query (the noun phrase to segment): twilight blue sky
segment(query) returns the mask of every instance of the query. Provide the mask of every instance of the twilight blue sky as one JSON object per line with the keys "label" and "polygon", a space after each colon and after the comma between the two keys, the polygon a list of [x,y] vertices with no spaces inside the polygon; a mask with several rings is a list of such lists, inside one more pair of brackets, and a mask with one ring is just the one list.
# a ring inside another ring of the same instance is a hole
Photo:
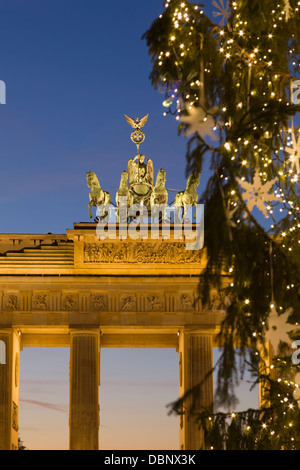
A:
{"label": "twilight blue sky", "polygon": [[151,63],[145,42],[140,38],[163,9],[161,0],[142,1],[122,0],[107,2],[100,0],[0,0],[1,80],[5,81],[7,89],[7,104],[2,106],[0,112],[1,143],[0,208],[1,231],[12,233],[63,233],[76,222],[87,221],[88,190],[85,178],[86,172],[92,170],[97,174],[102,187],[111,191],[113,201],[122,170],[127,168],[127,160],[136,154],[134,145],[130,139],[131,128],[125,120],[124,113],[134,118],[150,114],[145,128],[146,140],[141,149],[154,163],[155,176],[160,166],[167,170],[167,188],[185,188],[185,139],[177,136],[177,122],[169,117],[163,117],[162,96],[152,88],[149,78]]}
{"label": "twilight blue sky", "polygon": [[[88,221],[88,192],[85,175],[90,170],[97,174],[102,188],[110,191],[114,200],[115,189],[119,186],[121,171],[127,168],[127,161],[135,155],[135,147],[130,140],[131,129],[123,117],[125,113],[134,118],[150,114],[145,128],[146,140],[141,149],[154,163],[155,176],[159,168],[166,168],[167,187],[180,190],[185,187],[185,138],[177,136],[177,122],[170,117],[163,117],[162,96],[152,88],[149,78],[151,64],[146,45],[141,36],[163,10],[162,0],[116,0],[112,2],[99,0],[0,0],[0,47],[1,80],[5,81],[7,89],[7,104],[0,107],[0,233],[63,233],[76,222]],[[175,350],[105,350],[101,357],[101,447],[109,449],[144,448],[178,448],[178,421],[166,415],[165,405],[178,397],[178,358]],[[68,448],[68,368],[69,352],[65,350],[24,349],[21,354],[20,434],[28,448]]]}

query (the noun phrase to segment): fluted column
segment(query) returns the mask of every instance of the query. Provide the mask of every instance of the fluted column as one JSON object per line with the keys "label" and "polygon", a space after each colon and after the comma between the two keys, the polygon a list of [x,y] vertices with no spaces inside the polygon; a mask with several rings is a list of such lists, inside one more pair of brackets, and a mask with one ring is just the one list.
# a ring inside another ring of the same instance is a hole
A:
{"label": "fluted column", "polygon": [[100,335],[99,330],[79,330],[75,329],[70,332],[71,336],[70,367],[70,450],[98,450],[99,446],[99,426],[100,422],[99,413],[100,357]]}
{"label": "fluted column", "polygon": [[0,450],[18,450],[18,431],[19,427],[18,423],[19,407],[19,365],[20,343],[20,338],[18,332],[13,329],[1,329],[0,332]]}
{"label": "fluted column", "polygon": [[212,374],[209,374],[213,366],[213,360],[212,339],[210,335],[198,334],[183,330],[180,334],[179,339],[179,385],[180,397],[182,397],[190,390],[194,387],[202,383],[197,393],[189,396],[184,400],[182,412],[184,413],[180,416],[180,450],[198,450],[202,448],[203,444],[203,433],[199,426],[195,421],[195,413],[203,407],[212,406],[213,400],[213,381]]}

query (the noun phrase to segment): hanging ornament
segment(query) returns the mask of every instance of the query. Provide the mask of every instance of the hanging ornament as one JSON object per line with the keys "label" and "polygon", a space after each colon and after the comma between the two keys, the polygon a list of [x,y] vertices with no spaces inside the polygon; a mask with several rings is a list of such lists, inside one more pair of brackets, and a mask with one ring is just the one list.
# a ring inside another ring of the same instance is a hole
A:
{"label": "hanging ornament", "polygon": [[216,112],[216,108],[213,108],[207,112],[203,111],[205,110],[200,107],[190,106],[188,108],[188,116],[182,116],[180,119],[182,122],[188,124],[188,128],[186,133],[188,137],[196,132],[204,139],[206,135],[213,140],[217,140],[217,137],[213,129],[215,126],[215,122],[211,114],[213,114]]}
{"label": "hanging ornament", "polygon": [[291,155],[290,160],[292,164],[292,168],[295,168],[297,174],[299,174],[300,172],[300,133],[298,133],[298,137],[296,140],[295,132],[293,128],[291,133],[292,135],[292,146],[287,146],[284,150]]}
{"label": "hanging ornament", "polygon": [[290,14],[291,9],[290,2],[289,0],[284,0],[284,6],[285,16],[285,20],[287,21],[289,20],[291,15]]}
{"label": "hanging ornament", "polygon": [[224,0],[212,0],[212,5],[217,8],[218,11],[213,11],[212,14],[214,18],[221,16],[221,20],[219,23],[220,26],[224,26],[227,22],[229,18],[230,14],[229,7],[229,1],[227,0],[225,4],[224,5]]}
{"label": "hanging ornament", "polygon": [[168,108],[169,107],[172,105],[174,98],[174,96],[170,96],[170,97],[164,100],[162,104],[163,106]]}
{"label": "hanging ornament", "polygon": [[269,340],[276,355],[278,351],[278,347],[280,342],[284,342],[289,344],[292,341],[287,333],[298,328],[296,325],[288,323],[288,318],[293,312],[292,308],[287,309],[285,313],[278,315],[276,308],[272,306],[268,319],[268,330],[265,334],[265,341],[268,342]]}
{"label": "hanging ornament", "polygon": [[267,218],[268,214],[268,209],[265,204],[269,205],[273,201],[278,201],[278,197],[273,194],[269,194],[269,192],[272,188],[277,179],[273,179],[270,181],[263,183],[259,175],[259,171],[256,170],[253,180],[252,184],[239,178],[237,180],[240,185],[245,191],[242,196],[247,202],[246,204],[249,211],[251,212],[255,205]]}
{"label": "hanging ornament", "polygon": [[233,217],[238,207],[237,203],[236,205],[232,207],[232,202],[230,201],[228,201],[224,208],[225,210],[225,215],[227,222],[229,226],[234,228],[236,227],[236,223],[233,221]]}

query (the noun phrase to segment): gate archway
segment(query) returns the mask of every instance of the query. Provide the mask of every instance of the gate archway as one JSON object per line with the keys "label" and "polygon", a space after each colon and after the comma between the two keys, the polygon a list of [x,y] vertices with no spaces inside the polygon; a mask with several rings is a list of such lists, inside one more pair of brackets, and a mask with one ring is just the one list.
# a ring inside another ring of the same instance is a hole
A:
{"label": "gate archway", "polygon": [[[149,239],[125,240],[98,240],[95,223],[77,224],[64,235],[1,235],[0,250],[0,265],[2,276],[2,285],[0,295],[0,340],[6,344],[6,363],[0,365],[0,412],[1,418],[0,449],[16,449],[18,444],[19,370],[19,352],[24,347],[70,347],[70,449],[99,449],[99,416],[100,354],[101,348],[114,347],[134,347],[177,348],[179,363],[179,396],[183,395],[188,389],[199,383],[212,367],[212,350],[223,316],[223,299],[216,291],[213,304],[205,312],[198,297],[198,286],[205,263],[204,251],[187,251],[183,242],[175,239],[172,225],[170,239],[163,239],[161,229],[159,239],[154,241]],[[201,446],[201,432],[187,413],[180,416],[180,448],[184,450],[197,449]],[[212,378],[206,382],[200,405],[210,405],[213,399]]]}

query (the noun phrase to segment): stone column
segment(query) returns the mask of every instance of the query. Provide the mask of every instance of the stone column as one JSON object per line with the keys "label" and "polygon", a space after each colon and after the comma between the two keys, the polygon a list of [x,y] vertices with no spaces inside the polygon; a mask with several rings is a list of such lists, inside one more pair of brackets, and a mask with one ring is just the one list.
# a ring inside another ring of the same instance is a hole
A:
{"label": "stone column", "polygon": [[18,433],[19,387],[19,367],[20,345],[20,338],[18,332],[13,329],[0,329],[0,450],[18,450]]}
{"label": "stone column", "polygon": [[75,329],[70,331],[71,337],[70,364],[70,419],[69,423],[70,427],[70,450],[98,450],[99,446],[99,426],[100,422],[99,411],[100,357],[100,334],[99,330],[80,330]]}
{"label": "stone column", "polygon": [[184,330],[179,334],[179,387],[180,397],[182,397],[191,389],[204,381],[196,395],[189,396],[184,400],[182,412],[184,413],[180,416],[180,450],[198,450],[202,448],[203,444],[203,433],[199,426],[195,421],[193,414],[203,406],[212,406],[213,402],[213,378],[211,374],[205,379],[208,373],[212,370],[213,364],[213,360],[212,339],[210,335],[200,334]]}

